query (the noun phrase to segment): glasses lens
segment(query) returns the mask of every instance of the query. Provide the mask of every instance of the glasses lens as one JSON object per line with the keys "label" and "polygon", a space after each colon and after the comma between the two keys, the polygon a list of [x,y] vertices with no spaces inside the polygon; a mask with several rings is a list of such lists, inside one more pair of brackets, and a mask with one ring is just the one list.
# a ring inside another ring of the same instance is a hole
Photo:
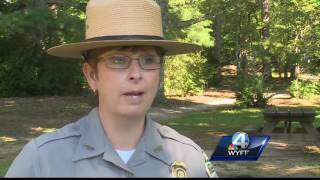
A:
{"label": "glasses lens", "polygon": [[106,65],[111,68],[118,69],[124,69],[128,68],[130,59],[128,59],[130,58],[125,56],[119,55],[112,55],[114,56],[109,56],[106,62],[107,63]]}
{"label": "glasses lens", "polygon": [[141,56],[140,59],[140,64],[143,69],[151,70],[152,69],[159,69],[160,67],[160,58],[159,56],[147,55],[145,56]]}

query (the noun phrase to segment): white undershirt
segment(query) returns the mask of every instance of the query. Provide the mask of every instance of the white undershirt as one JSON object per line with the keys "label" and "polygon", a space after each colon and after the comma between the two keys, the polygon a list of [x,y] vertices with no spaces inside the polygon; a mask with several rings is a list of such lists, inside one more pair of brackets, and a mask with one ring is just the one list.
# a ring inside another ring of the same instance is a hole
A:
{"label": "white undershirt", "polygon": [[125,163],[126,164],[133,154],[135,150],[136,149],[131,149],[133,150],[116,150],[116,151],[119,155],[121,158]]}

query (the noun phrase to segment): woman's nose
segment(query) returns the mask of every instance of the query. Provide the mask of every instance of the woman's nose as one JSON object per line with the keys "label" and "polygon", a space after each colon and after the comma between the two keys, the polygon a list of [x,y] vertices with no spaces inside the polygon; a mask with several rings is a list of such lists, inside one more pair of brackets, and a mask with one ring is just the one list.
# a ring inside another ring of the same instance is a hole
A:
{"label": "woman's nose", "polygon": [[142,79],[142,68],[141,68],[138,60],[134,59],[134,61],[133,59],[128,69],[128,76],[129,80],[133,81],[137,81]]}

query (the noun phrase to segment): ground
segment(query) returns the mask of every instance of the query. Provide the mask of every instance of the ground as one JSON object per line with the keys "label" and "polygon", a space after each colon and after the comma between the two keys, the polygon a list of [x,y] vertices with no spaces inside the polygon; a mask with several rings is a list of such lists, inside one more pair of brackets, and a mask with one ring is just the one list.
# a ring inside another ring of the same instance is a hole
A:
{"label": "ground", "polygon": [[[20,151],[24,145],[32,138],[37,136],[45,132],[49,132],[61,127],[66,124],[77,120],[91,110],[92,106],[87,98],[83,97],[34,97],[30,98],[0,98],[0,175],[6,173],[6,168]],[[320,177],[320,137],[316,138],[308,135],[298,130],[292,134],[282,134],[281,129],[271,135],[271,139],[259,160],[254,162],[236,162],[232,161],[228,162],[218,161],[213,162],[216,170],[220,177]],[[182,116],[189,112],[202,111],[213,111],[232,107],[235,102],[235,93],[230,89],[223,87],[218,89],[211,88],[203,96],[177,97],[169,97],[169,104],[151,108],[149,112],[150,116],[155,120],[161,123],[162,120],[170,119]],[[210,157],[221,136],[229,134],[234,132],[216,132],[212,131],[211,133],[193,132],[195,133],[184,134],[192,139],[204,149]],[[320,105],[320,97],[314,98],[310,100],[304,100],[293,98],[284,91],[276,91],[277,95],[270,100],[270,105],[283,106],[301,106]],[[259,134],[261,129],[253,127],[249,124],[247,128],[252,134]]]}

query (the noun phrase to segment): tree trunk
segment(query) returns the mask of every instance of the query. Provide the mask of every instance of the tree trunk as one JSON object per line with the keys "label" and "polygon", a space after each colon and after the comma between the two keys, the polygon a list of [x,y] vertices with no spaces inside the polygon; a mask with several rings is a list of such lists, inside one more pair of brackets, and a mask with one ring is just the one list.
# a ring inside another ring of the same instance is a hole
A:
{"label": "tree trunk", "polygon": [[[156,0],[156,1],[159,5],[161,7],[162,21],[164,35],[165,37],[169,30],[168,27],[169,14],[168,7],[168,0]],[[165,96],[164,81],[164,64],[163,62],[162,67],[160,73],[160,78],[159,89],[158,89],[156,97],[154,101],[155,104],[163,104],[167,102],[167,100]]]}
{"label": "tree trunk", "polygon": [[297,78],[300,72],[300,68],[299,64],[296,64],[292,65],[292,66],[290,70],[290,79],[293,80]]}
{"label": "tree trunk", "polygon": [[299,64],[298,63],[295,67],[295,78],[296,78],[300,75],[301,69]]}
{"label": "tree trunk", "polygon": [[248,64],[247,53],[246,51],[242,51],[240,56],[241,64],[241,70],[244,77],[247,77],[248,73]]}
{"label": "tree trunk", "polygon": [[241,63],[240,54],[241,45],[240,47],[241,42],[240,44],[241,25],[241,16],[240,5],[240,1],[238,0],[237,3],[236,14],[239,19],[238,20],[238,25],[236,29],[235,38],[235,56],[237,64],[237,76],[241,76],[242,74],[242,70],[241,65],[242,67]]}
{"label": "tree trunk", "polygon": [[278,73],[280,80],[282,76],[281,73],[282,73],[280,69],[278,69]]}
{"label": "tree trunk", "polygon": [[222,25],[221,20],[221,15],[223,15],[219,12],[215,15],[213,27],[215,40],[215,45],[213,51],[213,55],[215,62],[215,64],[217,72],[215,76],[215,81],[218,85],[221,81],[221,50],[222,44],[221,29]]}
{"label": "tree trunk", "polygon": [[[44,38],[46,30],[46,27],[42,26],[44,25],[39,24],[34,30],[32,35],[35,41],[37,47],[34,49],[38,49],[42,48],[41,42]],[[43,10],[46,10],[47,8],[47,2],[43,0],[33,0],[32,3],[33,7]]]}
{"label": "tree trunk", "polygon": [[[262,9],[263,15],[262,15],[264,26],[262,29],[262,37],[263,41],[267,41],[269,37],[269,0],[262,0]],[[270,61],[270,57],[268,57],[270,53],[269,52],[269,47],[265,48],[264,47],[265,54],[264,52],[263,65],[263,74],[264,80],[268,80],[271,79],[272,75]]]}
{"label": "tree trunk", "polygon": [[295,79],[296,75],[296,66],[297,65],[293,64],[290,69],[290,79]]}
{"label": "tree trunk", "polygon": [[288,79],[288,67],[287,63],[284,67],[284,78],[287,79]]}

